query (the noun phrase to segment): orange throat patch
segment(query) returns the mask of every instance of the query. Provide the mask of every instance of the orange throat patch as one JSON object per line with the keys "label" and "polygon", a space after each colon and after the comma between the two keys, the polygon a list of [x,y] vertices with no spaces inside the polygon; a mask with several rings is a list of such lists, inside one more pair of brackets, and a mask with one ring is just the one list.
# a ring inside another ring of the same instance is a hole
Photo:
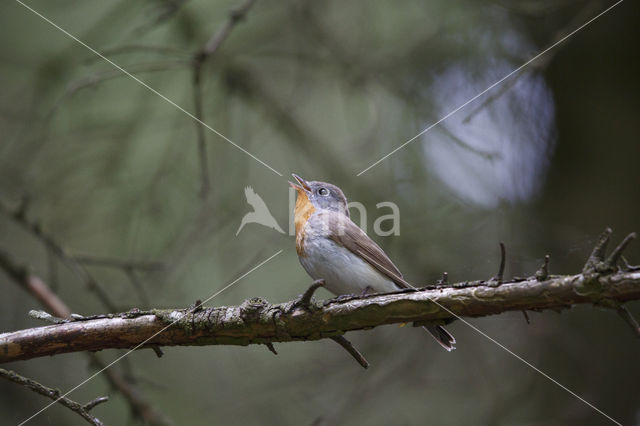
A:
{"label": "orange throat patch", "polygon": [[299,256],[305,256],[304,249],[304,245],[305,233],[304,228],[309,218],[316,210],[306,194],[303,190],[297,189],[297,196],[294,213],[294,221],[296,233],[296,251]]}

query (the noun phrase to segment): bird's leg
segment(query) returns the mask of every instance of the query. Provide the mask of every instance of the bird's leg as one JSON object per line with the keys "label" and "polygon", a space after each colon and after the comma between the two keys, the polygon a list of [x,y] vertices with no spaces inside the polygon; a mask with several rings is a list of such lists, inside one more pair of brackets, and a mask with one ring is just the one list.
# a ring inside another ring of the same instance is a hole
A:
{"label": "bird's leg", "polygon": [[291,310],[300,307],[306,310],[309,310],[311,305],[311,300],[313,295],[318,288],[323,286],[325,282],[324,279],[318,279],[313,282],[309,288],[294,301]]}

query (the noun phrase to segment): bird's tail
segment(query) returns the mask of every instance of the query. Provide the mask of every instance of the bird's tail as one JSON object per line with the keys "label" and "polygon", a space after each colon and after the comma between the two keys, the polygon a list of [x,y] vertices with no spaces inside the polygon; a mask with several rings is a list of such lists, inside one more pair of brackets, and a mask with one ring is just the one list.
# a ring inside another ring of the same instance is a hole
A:
{"label": "bird's tail", "polygon": [[444,349],[448,351],[452,351],[455,347],[456,341],[454,337],[443,327],[439,325],[430,325],[428,326],[423,326],[424,329],[431,334],[434,338]]}

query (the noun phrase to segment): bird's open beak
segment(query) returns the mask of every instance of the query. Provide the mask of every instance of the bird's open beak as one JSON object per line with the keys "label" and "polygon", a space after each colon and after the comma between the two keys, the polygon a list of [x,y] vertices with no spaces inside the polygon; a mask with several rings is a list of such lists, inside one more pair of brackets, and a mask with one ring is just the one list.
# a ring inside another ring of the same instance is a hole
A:
{"label": "bird's open beak", "polygon": [[290,186],[297,190],[301,190],[307,192],[311,192],[311,189],[307,182],[302,178],[294,173],[292,175],[295,179],[300,185],[297,185],[291,182],[289,182]]}

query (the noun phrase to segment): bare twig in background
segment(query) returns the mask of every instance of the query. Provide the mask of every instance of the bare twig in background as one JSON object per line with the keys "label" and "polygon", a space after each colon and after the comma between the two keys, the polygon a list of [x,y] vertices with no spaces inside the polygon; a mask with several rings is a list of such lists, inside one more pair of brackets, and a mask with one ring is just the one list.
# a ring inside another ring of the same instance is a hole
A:
{"label": "bare twig in background", "polygon": [[171,419],[153,407],[146,397],[134,383],[123,375],[119,370],[112,367],[105,370],[107,364],[100,360],[96,354],[90,353],[88,356],[90,363],[95,369],[104,373],[107,380],[111,386],[123,395],[129,406],[134,417],[149,425],[162,426],[171,426],[175,424]]}
{"label": "bare twig in background", "polygon": [[457,136],[447,127],[443,126],[441,129],[441,131],[451,138],[452,141],[464,149],[475,154],[484,159],[491,161],[502,158],[502,154],[497,151],[485,151],[481,149],[475,147],[466,142]]}
{"label": "bare twig in background", "polygon": [[[269,119],[270,123],[275,123],[274,128],[280,131],[287,136],[287,141],[319,164],[331,164],[333,168],[333,176],[336,181],[345,181],[352,180],[352,176],[344,165],[344,161],[329,148],[329,144],[309,130],[301,120],[294,113],[296,109],[294,105],[289,105],[274,94],[269,84],[263,83],[257,74],[247,67],[237,64],[233,64],[226,67],[224,77],[225,86],[232,92],[246,101],[257,105]],[[357,180],[353,185],[358,185]]]}
{"label": "bare twig in background", "polygon": [[156,12],[156,15],[149,21],[136,28],[131,32],[138,38],[145,34],[149,31],[162,24],[175,16],[181,9],[183,5],[187,3],[188,0],[163,0],[158,2],[160,6]]}
{"label": "bare twig in background", "polygon": [[47,387],[32,379],[24,377],[12,371],[0,368],[0,376],[15,383],[25,387],[39,394],[50,398],[73,411],[79,415],[89,423],[98,426],[105,425],[96,417],[91,415],[89,411],[97,405],[104,402],[108,401],[108,397],[102,397],[95,399],[84,405],[72,400],[67,397],[60,397],[60,390]]}
{"label": "bare twig in background", "polygon": [[[95,293],[104,306],[111,311],[119,310],[107,291],[102,288],[97,281],[84,266],[100,266],[117,268],[123,271],[138,294],[143,305],[147,306],[149,301],[142,285],[135,274],[136,270],[147,271],[153,271],[162,267],[162,263],[155,261],[145,261],[127,260],[104,257],[84,255],[74,255],[67,253],[60,243],[56,241],[54,237],[44,231],[40,224],[27,218],[25,206],[21,206],[13,210],[0,201],[0,212],[11,218],[19,225],[40,240],[45,246],[49,258],[55,257],[68,267],[86,285],[88,289]],[[57,273],[55,259],[48,259],[50,275],[57,279]]]}
{"label": "bare twig in background", "polygon": [[[106,364],[100,360],[96,354],[86,353],[91,365],[104,372],[106,379],[110,385],[124,396],[131,409],[133,415],[150,425],[163,426],[174,425],[172,421],[153,407],[139,389],[130,381],[126,379],[118,369],[112,368],[104,370]],[[71,317],[71,311],[63,301],[37,276],[30,273],[26,268],[16,264],[7,253],[0,251],[0,267],[15,283],[23,288],[33,296],[53,315],[60,318],[67,318]]]}
{"label": "bare twig in background", "polygon": [[197,135],[199,160],[201,176],[201,189],[200,194],[204,199],[208,193],[210,188],[210,176],[207,157],[205,128],[199,123],[203,121],[203,85],[202,78],[203,68],[207,60],[211,60],[219,48],[231,33],[233,29],[241,20],[245,18],[249,10],[255,2],[255,0],[248,0],[240,6],[229,13],[229,17],[225,23],[207,42],[203,47],[194,54],[192,62],[192,82],[194,102],[195,109],[194,114],[197,119],[195,123]]}
{"label": "bare twig in background", "polygon": [[[529,310],[535,311],[568,309],[577,304],[592,304],[605,307],[616,308],[629,300],[640,300],[640,272],[589,269],[577,275],[554,275],[541,282],[534,276],[524,279],[516,279],[497,285],[492,281],[460,282],[444,288],[440,285],[423,289],[365,296],[340,297],[310,309],[298,308],[295,301],[273,305],[259,298],[252,299],[239,306],[195,309],[136,311],[85,318],[70,322],[7,333],[0,335],[0,363],[78,351],[93,351],[112,348],[130,348],[146,341],[145,346],[192,345],[242,345],[297,341],[316,340],[338,336],[348,331],[363,330],[386,324],[412,322],[416,325],[447,322],[458,317],[476,317],[499,314],[503,312]],[[602,237],[594,251],[599,256],[605,256],[601,248],[607,243]]]}
{"label": "bare twig in background", "polygon": [[50,235],[44,231],[42,226],[37,222],[29,220],[21,209],[13,210],[0,201],[0,212],[11,218],[24,229],[29,232],[43,243],[45,248],[49,250],[79,278],[86,286],[91,291],[96,295],[107,309],[113,310],[117,310],[116,305],[111,299],[108,293],[103,289],[86,269],[75,260],[72,256],[68,255],[61,245]]}
{"label": "bare twig in background", "polygon": [[130,270],[153,271],[163,268],[163,263],[159,261],[136,260],[122,259],[80,254],[73,254],[72,257],[79,263],[84,265],[99,266],[118,268],[125,270]]}
{"label": "bare twig in background", "polygon": [[[173,55],[179,58],[188,59],[189,53],[185,50],[168,46],[164,46],[141,44],[137,44],[125,44],[108,48],[105,48],[100,51],[104,56],[109,56],[113,55],[143,52],[148,52],[157,53],[163,55]],[[98,62],[101,57],[91,56],[86,59],[87,64],[88,63]]]}
{"label": "bare twig in background", "polygon": [[[121,71],[116,69],[93,74],[70,83],[48,113],[43,121],[44,123],[48,123],[65,101],[72,97],[80,91],[84,89],[96,86],[107,81],[125,76]],[[188,67],[190,63],[188,60],[172,60],[168,61],[143,63],[134,64],[127,66],[127,70],[132,74],[161,72],[179,69],[184,69]]]}
{"label": "bare twig in background", "polygon": [[[499,88],[488,96],[468,113],[462,121],[463,123],[467,123],[482,110],[499,98],[513,87],[523,75],[538,71],[544,71],[548,66],[560,50],[556,49],[548,52],[546,55],[531,63],[529,68],[520,70],[515,74]],[[557,31],[550,44],[556,43],[574,28],[586,21],[589,17],[593,15],[594,11],[598,9],[600,5],[600,1],[591,1],[577,13],[565,27],[561,30]]]}
{"label": "bare twig in background", "polygon": [[[358,85],[374,84],[390,92],[400,101],[412,109],[419,110],[419,104],[416,100],[415,89],[404,87],[402,82],[395,81],[394,76],[397,69],[386,70],[378,67],[377,63],[366,63],[365,58],[354,55],[344,48],[344,43],[335,37],[334,33],[324,27],[318,20],[314,12],[312,3],[308,3],[303,6],[295,9],[295,18],[302,22],[304,27],[312,37],[314,43],[318,43],[331,54],[332,62],[337,64],[346,75],[346,79]],[[472,146],[450,132],[445,126],[440,129],[447,133],[458,146],[490,161],[501,157],[500,153],[493,151],[485,151]],[[310,146],[318,145],[311,142]]]}
{"label": "bare twig in background", "polygon": [[156,271],[163,268],[163,263],[158,261],[144,261],[121,259],[106,257],[83,255],[73,255],[72,257],[80,264],[88,266],[106,267],[120,269],[126,275],[137,294],[143,308],[149,307],[149,298],[141,282],[137,275],[138,270],[146,272]]}
{"label": "bare twig in background", "polygon": [[54,315],[60,318],[70,318],[71,312],[63,301],[37,276],[29,272],[27,268],[16,265],[5,251],[0,250],[0,268],[12,279],[36,299],[40,304],[44,306]]}

